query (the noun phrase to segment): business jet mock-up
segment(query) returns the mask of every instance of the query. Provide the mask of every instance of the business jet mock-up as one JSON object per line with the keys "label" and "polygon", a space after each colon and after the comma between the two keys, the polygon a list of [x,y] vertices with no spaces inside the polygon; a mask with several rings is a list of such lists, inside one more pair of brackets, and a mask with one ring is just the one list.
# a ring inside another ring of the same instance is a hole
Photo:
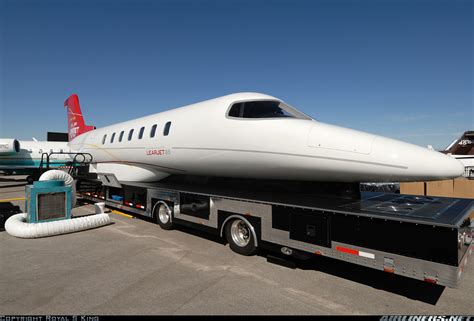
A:
{"label": "business jet mock-up", "polygon": [[463,174],[463,166],[459,161],[443,154],[426,148],[368,133],[323,123],[313,119],[275,97],[258,93],[236,93],[97,129],[85,125],[77,95],[72,95],[64,102],[68,112],[69,145],[73,151],[92,153],[94,162],[90,167],[98,173],[112,173],[121,181],[157,181],[173,174],[182,174],[244,178],[344,182],[371,182],[433,180],[453,178]]}

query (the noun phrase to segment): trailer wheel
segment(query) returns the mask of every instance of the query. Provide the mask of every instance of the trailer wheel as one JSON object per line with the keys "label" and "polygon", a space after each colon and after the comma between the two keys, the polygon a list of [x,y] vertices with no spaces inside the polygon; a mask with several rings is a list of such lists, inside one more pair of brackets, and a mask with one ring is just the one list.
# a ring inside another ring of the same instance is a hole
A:
{"label": "trailer wheel", "polygon": [[34,180],[34,177],[30,175],[26,177],[26,180],[28,184],[33,184]]}
{"label": "trailer wheel", "polygon": [[171,220],[172,211],[166,204],[162,203],[157,206],[155,206],[155,211],[154,216],[156,221],[160,226],[161,228],[165,230],[169,230],[173,229],[174,225]]}
{"label": "trailer wheel", "polygon": [[257,248],[255,245],[254,237],[250,226],[244,221],[240,219],[236,219],[226,224],[225,228],[226,234],[226,238],[228,242],[231,249],[235,252],[239,254],[247,256],[251,255],[255,253]]}

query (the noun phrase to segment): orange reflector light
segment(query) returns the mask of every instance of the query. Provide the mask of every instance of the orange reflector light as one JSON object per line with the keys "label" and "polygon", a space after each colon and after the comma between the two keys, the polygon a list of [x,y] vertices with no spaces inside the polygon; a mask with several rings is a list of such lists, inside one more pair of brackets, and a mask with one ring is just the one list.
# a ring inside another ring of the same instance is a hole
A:
{"label": "orange reflector light", "polygon": [[385,267],[384,268],[384,272],[390,273],[394,273],[394,269],[393,268]]}
{"label": "orange reflector light", "polygon": [[436,280],[429,278],[424,278],[424,281],[429,283],[436,284],[437,284],[437,280]]}

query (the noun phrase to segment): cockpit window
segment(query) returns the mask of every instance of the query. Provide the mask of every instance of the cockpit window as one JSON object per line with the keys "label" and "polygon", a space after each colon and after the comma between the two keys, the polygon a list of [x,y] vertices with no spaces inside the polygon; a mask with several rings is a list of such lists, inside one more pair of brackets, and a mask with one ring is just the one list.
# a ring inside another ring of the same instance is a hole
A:
{"label": "cockpit window", "polygon": [[228,114],[231,117],[242,117],[241,111],[242,113],[244,109],[242,108],[244,103],[235,103],[231,108]]}
{"label": "cockpit window", "polygon": [[229,111],[228,116],[232,117],[243,118],[280,118],[284,117],[289,118],[312,119],[311,118],[279,101],[251,101],[245,102],[236,103],[231,107]]}

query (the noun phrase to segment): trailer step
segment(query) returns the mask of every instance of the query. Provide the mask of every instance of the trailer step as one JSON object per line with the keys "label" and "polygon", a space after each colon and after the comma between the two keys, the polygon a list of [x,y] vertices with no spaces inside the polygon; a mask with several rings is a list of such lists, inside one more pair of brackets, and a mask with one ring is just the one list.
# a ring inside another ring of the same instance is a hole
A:
{"label": "trailer step", "polygon": [[275,264],[289,268],[294,269],[296,269],[296,262],[293,260],[288,259],[277,256],[271,255],[267,255],[267,262]]}

